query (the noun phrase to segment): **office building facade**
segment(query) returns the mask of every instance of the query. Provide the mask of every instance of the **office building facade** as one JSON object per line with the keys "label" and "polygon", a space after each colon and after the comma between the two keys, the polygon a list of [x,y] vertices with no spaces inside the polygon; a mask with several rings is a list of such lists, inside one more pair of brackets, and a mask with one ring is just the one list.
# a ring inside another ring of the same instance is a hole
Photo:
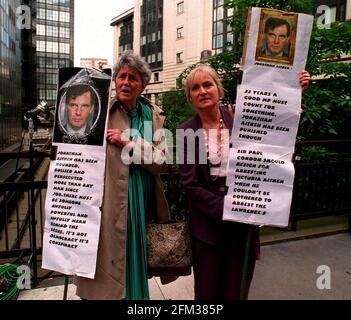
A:
{"label": "office building facade", "polygon": [[37,96],[37,102],[44,100],[51,106],[55,105],[57,86],[57,74],[58,68],[65,67],[73,67],[74,45],[74,0],[36,0],[36,7],[36,60]]}
{"label": "office building facade", "polygon": [[351,0],[314,0],[313,3],[314,11],[318,17],[321,14],[325,14],[326,5],[330,10],[329,12],[330,14],[330,18],[331,22],[340,21],[350,21],[351,19]]}
{"label": "office building facade", "polygon": [[[114,64],[123,50],[131,49],[142,56],[150,64],[153,74],[145,93],[157,94],[180,86],[176,79],[187,67],[201,60],[205,60],[215,54],[232,49],[232,45],[235,41],[231,26],[227,25],[226,20],[234,15],[233,9],[225,9],[225,0],[134,0],[134,7],[113,19],[111,24],[114,28]],[[351,16],[351,0],[327,0],[313,2],[315,13],[319,5],[323,4],[330,7],[332,20],[349,20]],[[129,30],[127,36],[126,30]]]}
{"label": "office building facade", "polygon": [[[224,10],[224,0],[174,0],[170,1],[154,0],[135,0],[133,8],[121,14],[112,20],[111,24],[114,28],[114,63],[116,62],[120,53],[127,49],[131,49],[142,56],[149,63],[153,73],[150,83],[147,88],[145,94],[152,94],[156,101],[158,93],[179,87],[175,79],[189,65],[208,58],[214,54],[229,48],[227,42],[232,41],[231,29],[222,22],[232,13]],[[123,33],[123,29],[134,30],[128,37],[129,44],[126,48],[126,37]],[[131,23],[133,27],[128,28]]]}
{"label": "office building facade", "polygon": [[22,125],[21,108],[21,65],[20,30],[16,25],[16,9],[20,4],[20,0],[0,0],[0,83],[0,151],[19,141],[21,134]]}

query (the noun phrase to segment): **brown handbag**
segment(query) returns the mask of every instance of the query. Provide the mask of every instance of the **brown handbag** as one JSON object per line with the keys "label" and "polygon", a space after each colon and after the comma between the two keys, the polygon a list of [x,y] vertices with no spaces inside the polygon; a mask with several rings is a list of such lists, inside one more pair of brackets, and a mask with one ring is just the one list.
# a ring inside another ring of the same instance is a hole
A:
{"label": "brown handbag", "polygon": [[186,220],[182,220],[178,221],[173,221],[166,223],[147,223],[148,256],[148,272],[149,276],[183,276],[191,274],[192,259],[191,238]]}

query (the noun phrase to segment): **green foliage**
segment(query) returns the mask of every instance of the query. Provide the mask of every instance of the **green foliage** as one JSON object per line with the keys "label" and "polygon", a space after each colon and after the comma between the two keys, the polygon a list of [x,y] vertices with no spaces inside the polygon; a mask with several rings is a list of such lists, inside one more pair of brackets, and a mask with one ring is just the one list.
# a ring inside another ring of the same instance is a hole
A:
{"label": "green foliage", "polygon": [[299,132],[299,139],[326,139],[347,138],[351,138],[351,129],[349,125],[351,121],[351,100],[350,96],[351,88],[351,64],[338,61],[335,60],[351,54],[351,25],[347,23],[336,22],[332,24],[330,29],[318,29],[315,24],[312,34],[307,68],[312,75],[317,76],[323,80],[314,82],[305,93],[303,99],[303,103],[306,107],[306,112],[302,115],[301,124]]}
{"label": "green foliage", "polygon": [[161,105],[166,116],[166,123],[165,127],[173,133],[173,137],[175,137],[175,131],[179,126],[181,124],[195,114],[195,111],[187,104],[186,97],[184,90],[171,90],[173,91],[163,92],[161,100]]}
{"label": "green foliage", "polygon": [[[304,92],[303,103],[306,110],[302,115],[298,139],[302,140],[351,138],[351,129],[349,123],[351,123],[351,102],[350,98],[351,86],[351,63],[338,62],[334,60],[346,55],[351,56],[351,24],[344,22],[336,22],[329,28],[319,29],[315,21],[311,37],[309,54],[306,67],[310,74],[324,80],[311,83],[310,88]],[[247,15],[250,7],[274,8],[294,12],[312,14],[312,0],[273,0],[269,1],[257,0],[226,0],[225,9],[234,8],[234,16],[226,22],[233,28],[234,40],[233,49],[211,57],[207,62],[216,69],[223,78],[223,83],[226,90],[226,100],[233,102],[235,98],[235,89],[239,75],[239,67],[241,59]],[[180,75],[180,79],[184,79],[189,72],[196,65],[191,65]]]}
{"label": "green foliage", "polygon": [[302,162],[307,163],[315,163],[332,162],[337,161],[339,157],[339,154],[333,151],[329,150],[325,147],[321,146],[310,146],[303,149],[301,155]]}
{"label": "green foliage", "polygon": [[302,148],[301,153],[301,159],[300,163],[324,163],[329,162],[350,161],[351,159],[350,147],[346,144],[336,144],[332,143],[324,146],[317,145],[313,146],[306,146]]}
{"label": "green foliage", "polygon": [[[311,75],[320,80],[313,81],[303,95],[303,105],[305,110],[302,114],[297,140],[336,139],[351,138],[351,100],[350,96],[351,90],[351,63],[336,61],[338,59],[351,55],[351,24],[344,22],[333,23],[329,28],[322,29],[317,27],[316,19],[312,32],[309,53],[306,66]],[[250,7],[274,8],[294,12],[312,14],[312,0],[273,0],[269,1],[251,0],[226,0],[225,9],[234,8],[234,16],[226,22],[233,28],[234,40],[233,49],[214,56],[207,61],[221,75],[226,94],[225,100],[235,101],[236,86],[239,78],[239,69],[241,58],[248,11]],[[188,74],[197,64],[187,67],[179,77],[180,81],[184,80]],[[176,110],[173,117],[177,120],[180,115]]]}

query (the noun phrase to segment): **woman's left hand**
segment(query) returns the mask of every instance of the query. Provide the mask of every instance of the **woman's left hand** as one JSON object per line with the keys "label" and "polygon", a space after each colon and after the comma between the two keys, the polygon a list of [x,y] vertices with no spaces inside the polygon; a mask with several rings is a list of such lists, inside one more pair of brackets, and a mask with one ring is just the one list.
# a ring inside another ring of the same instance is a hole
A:
{"label": "woman's left hand", "polygon": [[122,134],[123,136],[123,132],[121,130],[117,129],[108,129],[107,132],[107,137],[106,137],[108,142],[122,148],[129,143],[131,142],[128,140],[123,139]]}
{"label": "woman's left hand", "polygon": [[300,75],[299,78],[299,83],[303,90],[307,89],[309,85],[310,80],[311,78],[310,79],[310,74],[307,72],[309,71],[303,70]]}

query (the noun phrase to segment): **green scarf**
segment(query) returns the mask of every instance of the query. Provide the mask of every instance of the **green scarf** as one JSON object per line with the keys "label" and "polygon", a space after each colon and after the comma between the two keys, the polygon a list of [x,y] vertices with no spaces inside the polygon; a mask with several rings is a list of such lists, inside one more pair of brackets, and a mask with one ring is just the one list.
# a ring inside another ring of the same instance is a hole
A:
{"label": "green scarf", "polygon": [[[149,300],[149,295],[147,269],[147,249],[146,226],[146,211],[150,203],[151,199],[152,190],[154,190],[154,178],[152,174],[139,165],[131,164],[129,168],[128,212],[127,223],[126,271],[126,300]],[[152,109],[147,105],[142,104],[139,100],[137,107],[128,112],[131,129],[136,129],[138,133],[132,131],[132,140],[138,134],[142,138],[152,144]],[[151,121],[151,128],[145,128],[145,121]]]}

